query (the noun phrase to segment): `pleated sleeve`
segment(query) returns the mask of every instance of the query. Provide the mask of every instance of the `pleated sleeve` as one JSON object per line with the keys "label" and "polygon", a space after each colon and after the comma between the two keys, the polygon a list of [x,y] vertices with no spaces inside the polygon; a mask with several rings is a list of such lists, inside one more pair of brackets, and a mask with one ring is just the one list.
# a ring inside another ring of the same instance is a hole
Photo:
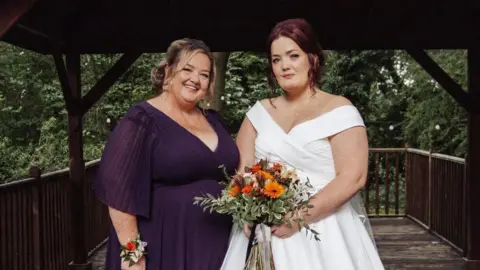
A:
{"label": "pleated sleeve", "polygon": [[110,207],[129,214],[149,217],[150,209],[151,186],[152,172],[151,167],[152,151],[156,137],[151,132],[151,117],[144,111],[135,108],[130,110],[118,124],[110,135],[103,152],[97,173],[94,177],[93,184],[93,188],[98,199]]}

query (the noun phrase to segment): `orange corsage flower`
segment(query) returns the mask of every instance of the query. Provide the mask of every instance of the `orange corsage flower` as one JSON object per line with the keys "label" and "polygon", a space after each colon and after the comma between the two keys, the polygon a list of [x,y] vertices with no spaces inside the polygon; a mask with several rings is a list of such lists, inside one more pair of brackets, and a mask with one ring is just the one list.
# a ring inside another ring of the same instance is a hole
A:
{"label": "orange corsage flower", "polygon": [[128,242],[126,246],[127,250],[131,251],[135,250],[136,246],[136,245],[135,243],[130,241],[131,242]]}
{"label": "orange corsage flower", "polygon": [[229,195],[233,197],[236,197],[239,192],[241,191],[239,186],[237,185],[236,185],[231,188],[230,189],[228,192]]}
{"label": "orange corsage flower", "polygon": [[265,184],[265,189],[264,194],[269,197],[272,198],[277,198],[281,196],[285,191],[285,187],[277,182],[276,181],[272,181]]}

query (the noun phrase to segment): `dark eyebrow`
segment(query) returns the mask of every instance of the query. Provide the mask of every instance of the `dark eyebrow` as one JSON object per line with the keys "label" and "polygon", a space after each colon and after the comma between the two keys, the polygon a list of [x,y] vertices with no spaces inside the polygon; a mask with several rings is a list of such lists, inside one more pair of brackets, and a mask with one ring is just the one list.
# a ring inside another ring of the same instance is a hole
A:
{"label": "dark eyebrow", "polygon": [[[298,51],[294,49],[292,49],[286,52],[287,56],[288,55],[292,53]],[[278,57],[281,55],[273,54],[272,57]]]}

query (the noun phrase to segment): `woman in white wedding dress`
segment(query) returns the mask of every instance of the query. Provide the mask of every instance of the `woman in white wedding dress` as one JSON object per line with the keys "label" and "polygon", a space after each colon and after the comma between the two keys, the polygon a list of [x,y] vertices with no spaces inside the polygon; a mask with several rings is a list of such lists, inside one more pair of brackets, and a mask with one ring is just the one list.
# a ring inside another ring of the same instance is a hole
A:
{"label": "woman in white wedding dress", "polygon": [[[310,203],[315,206],[309,210],[310,216],[302,216],[319,234],[320,242],[306,235],[303,228],[300,233],[295,225],[291,228],[287,224],[272,227],[271,247],[276,270],[380,270],[384,269],[375,246],[367,218],[362,210],[358,193],[366,182],[368,162],[368,142],[365,128],[362,118],[356,108],[345,98],[326,93],[315,86],[324,62],[322,50],[310,25],[302,19],[292,19],[276,24],[270,35],[268,52],[270,72],[269,80],[272,90],[276,82],[285,92],[279,97],[258,101],[248,112],[237,136],[237,142],[241,155],[241,168],[261,159],[266,159],[270,162],[278,162],[297,169],[300,179],[306,180],[307,176],[316,193]],[[240,270],[244,268],[248,242],[249,228],[233,227],[228,251],[221,267],[225,270]]]}

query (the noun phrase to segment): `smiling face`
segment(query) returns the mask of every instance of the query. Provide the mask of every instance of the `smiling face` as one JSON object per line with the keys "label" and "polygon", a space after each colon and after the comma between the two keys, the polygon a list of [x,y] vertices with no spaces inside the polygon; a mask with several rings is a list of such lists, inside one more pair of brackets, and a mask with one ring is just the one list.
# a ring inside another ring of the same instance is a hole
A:
{"label": "smiling face", "polygon": [[203,53],[195,53],[193,56],[189,55],[184,55],[177,66],[177,69],[173,75],[170,82],[170,91],[175,97],[177,101],[184,104],[187,103],[191,105],[195,105],[206,96],[211,80],[210,76],[211,72],[211,63],[207,55]]}
{"label": "smiling face", "polygon": [[278,84],[285,91],[289,92],[299,90],[305,90],[309,85],[309,78],[308,74],[311,67],[307,54],[291,39],[286,37],[281,36],[272,42],[271,47],[271,61],[272,69]]}

